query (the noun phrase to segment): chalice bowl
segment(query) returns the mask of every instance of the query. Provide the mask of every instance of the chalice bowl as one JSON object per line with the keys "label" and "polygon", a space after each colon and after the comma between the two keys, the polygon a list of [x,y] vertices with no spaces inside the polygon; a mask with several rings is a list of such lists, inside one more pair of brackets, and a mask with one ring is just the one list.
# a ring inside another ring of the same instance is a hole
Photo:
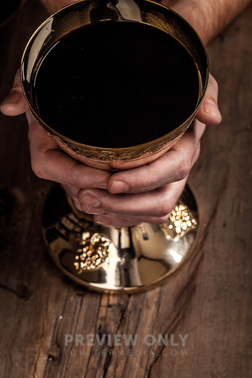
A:
{"label": "chalice bowl", "polygon": [[[207,56],[199,36],[186,21],[170,9],[148,0],[84,0],[69,5],[48,18],[35,32],[26,46],[21,62],[21,79],[24,95],[34,115],[50,136],[65,152],[78,161],[95,168],[107,170],[124,170],[143,166],[162,156],[185,132],[195,117],[207,87],[209,73]],[[198,226],[198,214],[195,200],[188,187],[181,196],[168,221],[160,225],[143,223],[130,227],[119,229],[94,223],[92,216],[78,211],[69,197],[60,186],[55,186],[46,199],[43,216],[43,233],[51,258],[63,272],[74,281],[95,291],[112,291],[116,293],[131,293],[144,291],[161,284],[176,271],[190,256],[196,241]]]}

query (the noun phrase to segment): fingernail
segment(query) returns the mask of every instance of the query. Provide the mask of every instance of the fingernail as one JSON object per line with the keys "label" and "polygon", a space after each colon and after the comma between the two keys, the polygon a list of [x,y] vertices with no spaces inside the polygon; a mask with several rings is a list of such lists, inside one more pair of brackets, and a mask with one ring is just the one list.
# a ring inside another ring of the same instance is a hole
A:
{"label": "fingernail", "polygon": [[221,114],[215,102],[210,100],[205,100],[204,103],[203,108],[205,113],[210,114],[214,116],[220,118],[218,119],[222,119],[222,118]]}
{"label": "fingernail", "polygon": [[107,226],[111,226],[111,224],[108,217],[104,216],[95,216],[95,222],[99,224],[101,224]]}
{"label": "fingernail", "polygon": [[110,192],[114,194],[121,193],[123,193],[128,192],[129,188],[129,185],[127,183],[120,181],[114,181],[111,187]]}
{"label": "fingernail", "polygon": [[97,217],[99,218],[96,218],[95,222],[99,224],[102,224],[101,219],[101,217]]}
{"label": "fingernail", "polygon": [[79,205],[81,211],[86,213],[89,214],[103,214],[104,212],[103,210],[90,206],[86,204],[81,204],[81,208]]}
{"label": "fingernail", "polygon": [[81,204],[84,204],[95,207],[97,208],[101,206],[101,204],[99,200],[94,196],[92,195],[88,192],[86,192],[82,199],[80,201]]}
{"label": "fingernail", "polygon": [[102,216],[97,216],[95,220],[96,223],[100,224],[104,224],[106,222],[103,221],[104,217]]}
{"label": "fingernail", "polygon": [[89,214],[95,214],[93,215],[98,214],[103,214],[104,212],[104,211],[98,208],[97,208],[90,206],[86,205],[87,207],[87,208],[84,212],[88,213]]}

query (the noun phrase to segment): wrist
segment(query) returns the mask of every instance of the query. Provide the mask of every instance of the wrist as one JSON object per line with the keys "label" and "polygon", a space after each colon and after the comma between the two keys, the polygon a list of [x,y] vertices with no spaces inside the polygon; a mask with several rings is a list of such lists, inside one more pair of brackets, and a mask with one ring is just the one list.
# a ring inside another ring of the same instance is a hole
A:
{"label": "wrist", "polygon": [[187,20],[197,32],[203,41],[204,44],[207,44],[223,30],[252,0],[188,0],[161,0],[161,4],[169,7],[175,11]]}
{"label": "wrist", "polygon": [[209,7],[206,9],[200,7],[199,2],[194,0],[188,1],[181,0],[177,1],[169,0],[161,0],[161,4],[165,6],[169,7],[181,16],[194,28],[201,38],[204,44],[209,43],[213,36],[213,32],[210,28],[212,23],[206,22],[205,14]]}

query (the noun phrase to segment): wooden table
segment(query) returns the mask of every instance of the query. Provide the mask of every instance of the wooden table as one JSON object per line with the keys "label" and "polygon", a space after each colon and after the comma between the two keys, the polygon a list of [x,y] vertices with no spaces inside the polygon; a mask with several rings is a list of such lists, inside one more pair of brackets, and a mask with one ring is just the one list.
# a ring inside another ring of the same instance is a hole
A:
{"label": "wooden table", "polygon": [[[252,184],[252,42],[252,7],[250,6],[209,47],[211,70],[220,85],[220,106],[223,116],[223,123],[217,127],[209,127],[203,137],[201,155],[191,173],[189,181],[196,195],[200,211],[200,236],[195,253],[179,272],[164,285],[148,292],[135,295],[112,295],[89,292],[73,283],[59,272],[48,256],[41,232],[41,218],[44,200],[53,183],[36,178],[31,169],[27,133],[27,124],[24,116],[12,118],[0,115],[0,176],[1,180],[0,195],[0,307],[1,347],[0,376],[4,378],[11,377],[136,377],[217,378],[221,377],[236,378],[252,377],[251,325],[252,321],[252,258],[251,254],[252,236],[251,222],[252,208],[251,188]],[[24,47],[31,34],[47,15],[45,11],[37,1],[28,0],[12,21],[0,28],[0,61],[1,83],[0,102],[7,96]],[[136,342],[134,346],[127,346],[124,338],[131,335]],[[99,347],[97,339],[93,346],[87,335],[94,335],[104,344]],[[83,337],[85,346],[75,344],[75,334],[78,342]],[[168,335],[168,347],[160,338]]]}

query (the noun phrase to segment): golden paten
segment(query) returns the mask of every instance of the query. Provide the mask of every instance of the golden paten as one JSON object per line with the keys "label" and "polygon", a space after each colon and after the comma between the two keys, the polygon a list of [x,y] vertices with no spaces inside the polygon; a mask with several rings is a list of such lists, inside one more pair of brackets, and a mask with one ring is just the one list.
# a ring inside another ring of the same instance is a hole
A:
{"label": "golden paten", "polygon": [[[123,170],[141,166],[151,162],[164,154],[186,131],[195,117],[207,88],[209,74],[207,54],[198,35],[186,21],[173,11],[157,3],[146,0],[120,0],[116,1],[86,0],[74,3],[64,8],[47,19],[32,36],[25,49],[21,64],[21,79],[24,95],[34,115],[50,136],[64,151],[75,159],[85,164],[96,168],[108,170]],[[57,132],[52,124],[48,124],[41,118],[32,99],[37,68],[46,58],[52,47],[66,35],[85,26],[116,21],[147,25],[166,33],[180,43],[190,55],[198,72],[199,86],[197,102],[189,117],[171,131],[147,142],[120,148],[107,148],[81,143]],[[43,224],[43,232],[51,257],[62,271],[76,282],[93,290],[102,291],[112,291],[118,293],[132,293],[150,289],[162,283],[176,271],[188,258],[195,244],[199,224],[197,207],[191,191],[187,188],[167,222],[159,226],[143,223],[133,227],[118,229],[95,224],[91,216],[77,211],[70,199],[66,195],[61,187],[56,186],[49,194],[44,207]]]}
{"label": "golden paten", "polygon": [[176,272],[189,257],[193,250],[197,235],[198,227],[198,216],[197,207],[191,191],[187,187],[180,201],[180,207],[187,221],[191,220],[191,225],[181,233],[176,224],[177,220],[182,226],[181,211],[172,214],[167,223],[159,226],[146,223],[142,223],[132,227],[118,229],[95,224],[90,216],[79,212],[71,207],[64,191],[60,186],[55,186],[48,195],[44,208],[43,223],[43,232],[51,257],[58,267],[70,278],[79,284],[87,287],[91,290],[121,293],[134,293],[148,290],[163,283]]}

